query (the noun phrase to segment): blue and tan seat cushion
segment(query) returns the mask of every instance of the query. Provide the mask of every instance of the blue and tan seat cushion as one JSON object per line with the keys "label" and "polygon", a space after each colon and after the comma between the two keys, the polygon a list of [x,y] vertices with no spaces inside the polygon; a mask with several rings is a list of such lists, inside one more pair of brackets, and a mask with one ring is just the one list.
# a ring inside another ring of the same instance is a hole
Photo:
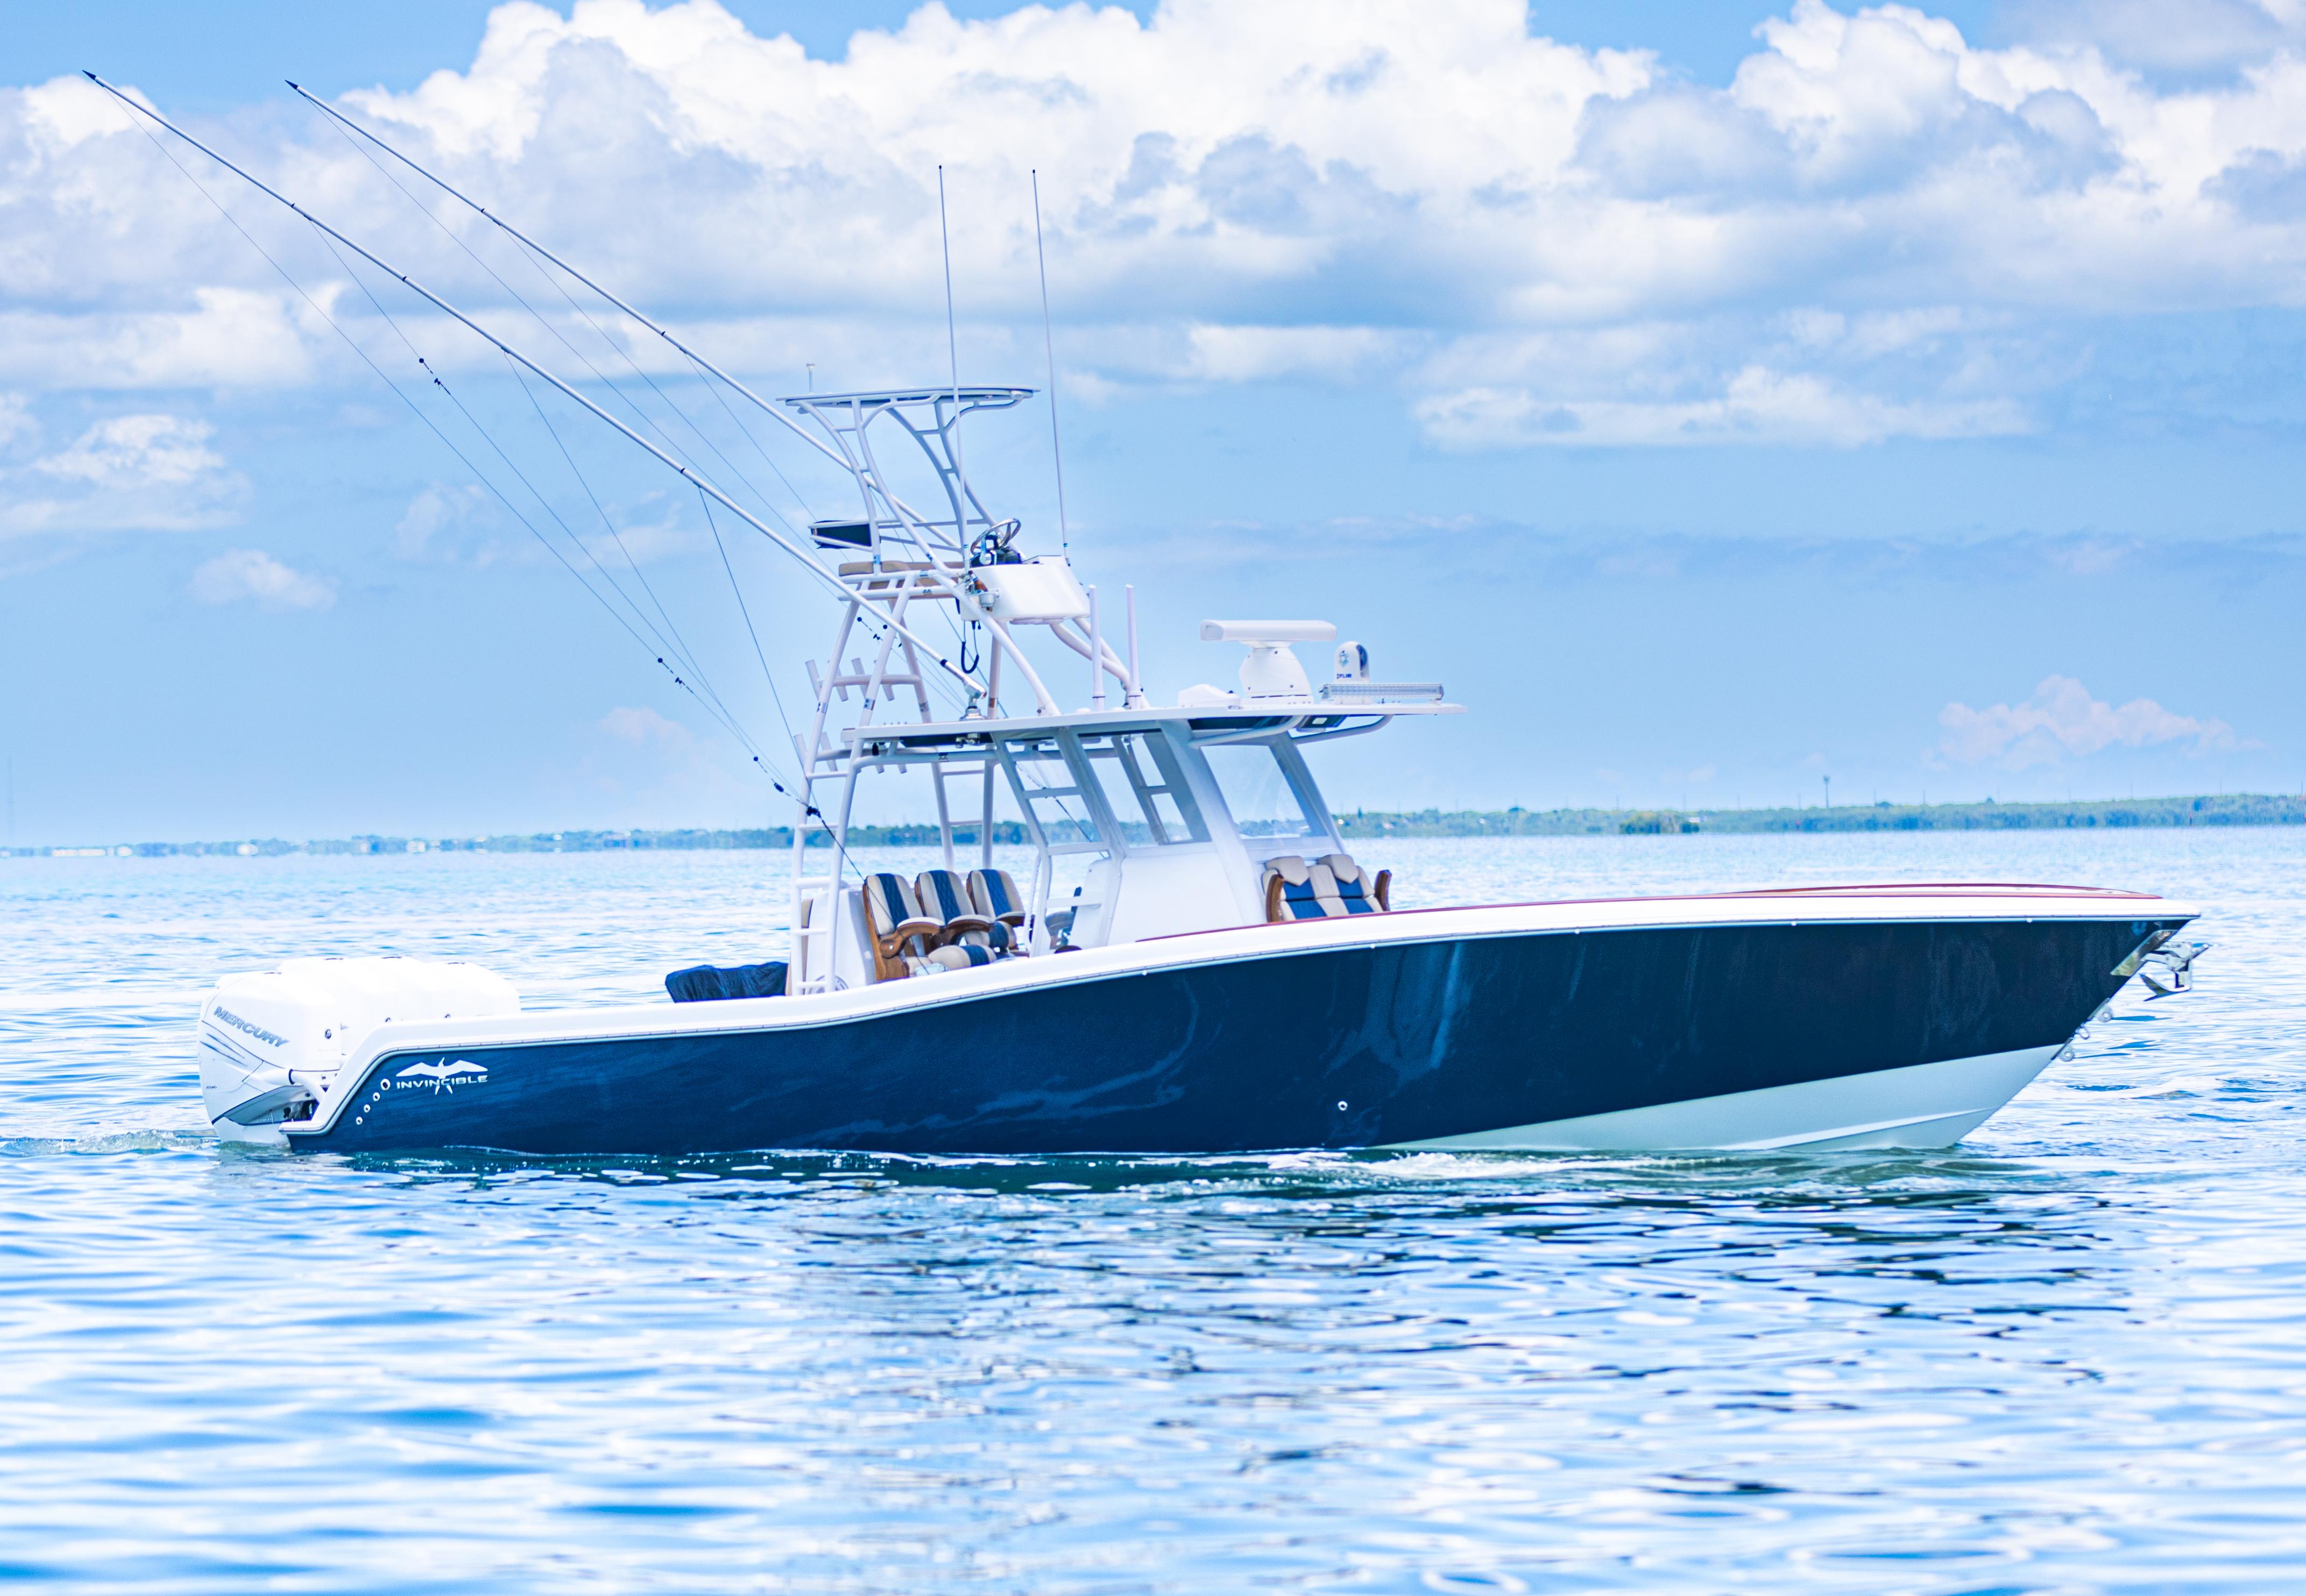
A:
{"label": "blue and tan seat cushion", "polygon": [[989,943],[1001,956],[1021,956],[1025,952],[1021,930],[1027,916],[1023,898],[1012,875],[1004,870],[981,869],[969,872],[967,878],[971,905],[977,914],[994,923],[988,937]]}
{"label": "blue and tan seat cushion", "polygon": [[992,934],[999,928],[997,922],[978,911],[971,898],[967,880],[955,871],[935,869],[922,873],[916,883],[918,901],[924,916],[939,919],[942,928],[938,940],[940,946],[965,942],[992,946]]}
{"label": "blue and tan seat cushion", "polygon": [[784,995],[788,983],[788,962],[772,960],[753,965],[734,967],[698,966],[671,972],[665,977],[665,986],[673,1003],[731,1000]]}
{"label": "blue and tan seat cushion", "polygon": [[1268,859],[1262,875],[1267,921],[1272,922],[1328,917],[1330,911],[1319,899],[1311,866],[1300,856],[1285,855]]}
{"label": "blue and tan seat cushion", "polygon": [[1389,909],[1390,871],[1370,873],[1345,854],[1331,854],[1310,864],[1298,856],[1278,856],[1268,861],[1263,875],[1268,923],[1354,916],[1385,911]]}
{"label": "blue and tan seat cushion", "polygon": [[976,913],[1012,927],[1021,927],[1026,917],[1025,903],[1012,875],[1003,869],[981,869],[969,872],[967,879],[971,901]]}
{"label": "blue and tan seat cushion", "polygon": [[931,964],[946,970],[985,967],[994,963],[996,954],[991,947],[973,942],[949,944],[933,950],[927,957]]}
{"label": "blue and tan seat cushion", "polygon": [[899,978],[908,973],[904,960],[927,952],[944,929],[942,921],[924,915],[912,887],[902,876],[889,873],[877,873],[865,877],[862,892],[875,956],[877,979]]}
{"label": "blue and tan seat cushion", "polygon": [[906,976],[925,976],[991,965],[996,957],[990,948],[974,944],[952,944],[933,949],[925,956],[907,955],[901,960]]}
{"label": "blue and tan seat cushion", "polygon": [[891,873],[878,873],[865,877],[863,893],[872,933],[876,939],[901,942],[917,935],[933,935],[943,925],[942,919],[925,914],[913,888],[902,876]]}
{"label": "blue and tan seat cushion", "polygon": [[1389,908],[1390,871],[1380,871],[1372,875],[1346,854],[1332,854],[1318,859],[1310,868],[1316,893],[1333,914],[1353,915],[1382,912]]}

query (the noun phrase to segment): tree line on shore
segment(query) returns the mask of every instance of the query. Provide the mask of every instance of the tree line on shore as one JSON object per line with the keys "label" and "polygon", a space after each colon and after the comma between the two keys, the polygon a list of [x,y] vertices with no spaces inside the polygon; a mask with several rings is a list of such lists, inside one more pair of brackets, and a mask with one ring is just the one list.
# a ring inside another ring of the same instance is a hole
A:
{"label": "tree line on shore", "polygon": [[[2306,824],[2306,795],[2241,794],[2054,803],[1869,804],[1831,807],[1636,810],[1586,808],[1389,812],[1361,811],[1336,817],[1347,840],[1466,837],[2254,826]],[[0,849],[0,857],[276,857],[286,855],[399,855],[436,852],[540,853],[790,848],[792,833],[786,826],[742,829],[581,830],[467,838],[415,838],[373,835],[301,841],[270,839],[207,842],[159,842]],[[932,847],[939,836],[934,825],[852,826],[851,847]],[[995,824],[995,844],[1015,846],[1029,841],[1021,824],[1006,820]],[[810,846],[829,846],[829,835],[816,831],[807,839]]]}
{"label": "tree line on shore", "polygon": [[1861,806],[1673,810],[1576,809],[1482,811],[1360,812],[1338,818],[1345,837],[1422,837],[2068,829],[2306,824],[2306,795],[2251,795],[2246,794],[2037,803],[1982,802],[1900,805],[1883,801]]}

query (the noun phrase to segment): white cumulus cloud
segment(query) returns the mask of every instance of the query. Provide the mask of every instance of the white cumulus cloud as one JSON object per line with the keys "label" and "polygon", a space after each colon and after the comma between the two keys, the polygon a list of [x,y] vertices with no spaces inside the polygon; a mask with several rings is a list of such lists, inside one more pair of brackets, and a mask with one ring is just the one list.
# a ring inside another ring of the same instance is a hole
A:
{"label": "white cumulus cloud", "polygon": [[2027,34],[2050,42],[2086,41],[2126,62],[2182,72],[2229,69],[2285,47],[2306,48],[2306,9],[2295,0],[2018,0],[2011,18]]}
{"label": "white cumulus cloud", "polygon": [[594,725],[599,738],[571,773],[594,804],[606,802],[627,815],[630,824],[694,824],[674,818],[705,812],[741,812],[747,803],[757,805],[760,785],[756,775],[738,769],[739,757],[722,738],[701,737],[686,725],[644,705],[612,708]]}
{"label": "white cumulus cloud", "polygon": [[1943,732],[1936,752],[1944,759],[1965,764],[1996,764],[2012,771],[2089,755],[2116,747],[2137,748],[2170,744],[2190,744],[2192,755],[2242,747],[2226,721],[2177,714],[2148,698],[2138,698],[2118,706],[2093,698],[2080,681],[2054,674],[2044,679],[2027,700],[2016,704],[1998,704],[1981,709],[1950,702],[1938,716]]}
{"label": "white cumulus cloud", "polygon": [[[85,430],[73,443],[14,471],[0,470],[0,535],[71,534],[109,532],[199,530],[232,521],[247,484],[210,445],[214,429],[207,422],[167,414],[136,414],[112,417]],[[31,431],[30,418],[20,412],[11,430]],[[0,425],[8,424],[9,412],[0,406]]]}
{"label": "white cumulus cloud", "polygon": [[107,420],[89,430],[71,448],[36,462],[34,468],[52,475],[115,491],[192,485],[222,468],[226,462],[207,445],[214,429],[206,423],[167,414],[131,414]]}
{"label": "white cumulus cloud", "polygon": [[477,484],[452,485],[435,483],[418,492],[395,525],[391,549],[397,559],[413,561],[470,559],[480,566],[491,563],[502,552],[500,544],[484,535],[499,524],[495,501]]}
{"label": "white cumulus cloud", "polygon": [[296,570],[263,550],[233,548],[198,566],[188,586],[192,596],[202,603],[217,605],[249,601],[266,610],[317,611],[329,609],[337,600],[336,585],[325,578]]}
{"label": "white cumulus cloud", "polygon": [[694,733],[686,726],[646,706],[612,708],[598,723],[600,730],[618,741],[641,747],[653,748],[669,755],[686,753],[695,742]]}
{"label": "white cumulus cloud", "polygon": [[1815,375],[1780,373],[1756,367],[1736,372],[1718,397],[1655,401],[1546,397],[1528,388],[1471,388],[1422,400],[1417,411],[1430,436],[1447,448],[1476,448],[1505,447],[1751,443],[1856,446],[1897,437],[1952,438],[2023,432],[2028,427],[2021,406],[2003,399],[1899,402],[1853,391]]}
{"label": "white cumulus cloud", "polygon": [[[1396,382],[1437,440],[1455,448],[1738,441],[1847,445],[2028,431],[2044,395],[2087,373],[2094,319],[2296,304],[2306,296],[2306,32],[2296,0],[2038,4],[2020,43],[1987,49],[1923,6],[1782,3],[1726,88],[1693,86],[1648,52],[1581,49],[1543,37],[1545,12],[1517,0],[1167,0],[1145,21],[1119,7],[1031,5],[973,21],[927,4],[894,30],[859,31],[836,61],[752,32],[714,1],[577,0],[567,13],[516,0],[492,11],[478,53],[404,93],[358,92],[345,107],[623,292],[667,306],[742,365],[847,384],[918,380],[938,342],[937,165],[948,168],[957,294],[974,361],[1033,370],[1037,289],[1027,171],[1040,170],[1053,293],[1080,394],[1131,382]],[[0,379],[30,389],[308,383],[362,374],[358,363],[95,89],[62,80],[0,94]],[[556,360],[564,353],[336,129],[292,118],[198,124],[268,179]],[[192,158],[366,348],[400,362],[397,343],[308,233]],[[379,279],[420,348],[478,366],[494,358]],[[2173,51],[2190,28],[2221,73],[2168,82],[2139,66],[2157,28]],[[534,279],[480,223],[456,224],[517,283]]]}

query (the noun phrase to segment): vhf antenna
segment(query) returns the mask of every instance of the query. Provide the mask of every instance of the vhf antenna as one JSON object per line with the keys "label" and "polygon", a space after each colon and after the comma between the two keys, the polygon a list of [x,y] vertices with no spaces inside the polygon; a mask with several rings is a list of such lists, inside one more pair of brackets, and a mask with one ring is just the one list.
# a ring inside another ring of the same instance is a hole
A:
{"label": "vhf antenna", "polygon": [[[937,167],[941,242],[943,253],[952,397],[954,411],[950,434],[952,457],[957,471],[962,467],[961,447],[958,424],[961,408],[950,244],[946,209],[944,166],[940,163]],[[965,527],[956,527],[956,533],[966,539]]]}
{"label": "vhf antenna", "polygon": [[1069,561],[1069,537],[1063,476],[1057,406],[1057,384],[1054,356],[1054,346],[1037,169],[1032,169],[1031,175],[1037,255],[1044,316],[1050,418],[1061,538],[1061,550]]}
{"label": "vhf antenna", "polygon": [[[953,295],[944,164],[937,165],[941,243],[948,324],[948,343],[953,409],[953,417],[947,435],[949,451],[957,477],[965,471],[959,427],[961,407]],[[966,496],[969,492],[965,482],[961,483],[962,494],[955,502],[955,534],[962,545],[964,564],[972,560],[967,525]],[[978,695],[973,686],[962,719],[970,719],[979,713]],[[972,619],[969,636],[977,636],[978,622]],[[968,658],[965,640],[961,657]]]}

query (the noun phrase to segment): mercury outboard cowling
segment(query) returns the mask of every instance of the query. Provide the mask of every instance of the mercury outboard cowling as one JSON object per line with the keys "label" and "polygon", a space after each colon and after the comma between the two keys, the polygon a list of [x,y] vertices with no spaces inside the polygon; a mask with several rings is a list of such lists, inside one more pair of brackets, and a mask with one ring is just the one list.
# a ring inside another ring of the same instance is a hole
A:
{"label": "mercury outboard cowling", "polygon": [[396,957],[297,959],[269,971],[224,977],[202,1006],[199,1031],[199,1066],[205,1109],[218,1134],[231,1139],[278,1142],[281,1123],[308,1118],[354,1049],[380,1025],[510,1014],[519,1011],[518,994],[508,981],[476,965]]}

